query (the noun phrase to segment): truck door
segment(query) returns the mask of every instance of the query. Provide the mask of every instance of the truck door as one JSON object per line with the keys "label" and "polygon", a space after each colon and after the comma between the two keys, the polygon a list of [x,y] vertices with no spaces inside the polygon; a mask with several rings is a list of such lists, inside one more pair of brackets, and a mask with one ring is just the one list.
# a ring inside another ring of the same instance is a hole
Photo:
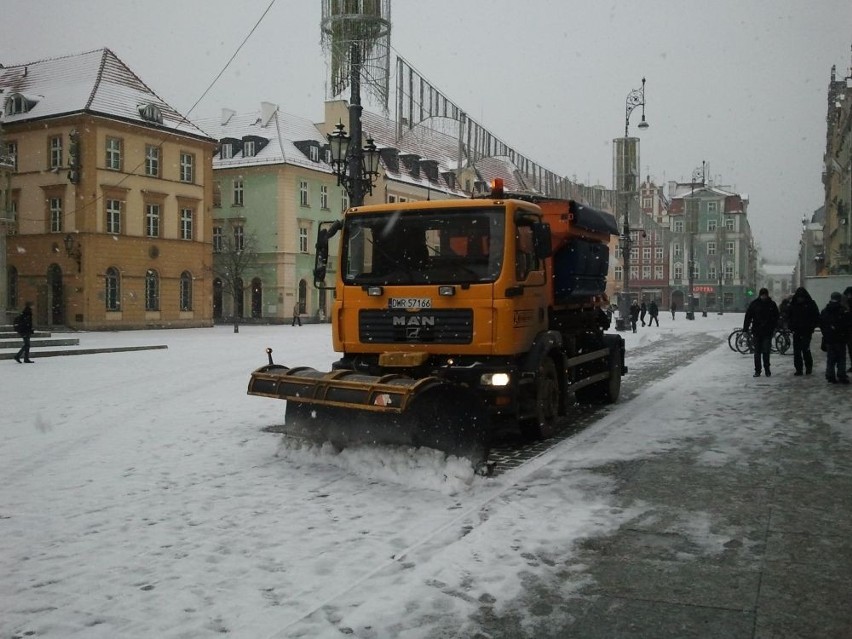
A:
{"label": "truck door", "polygon": [[520,222],[516,224],[515,241],[515,280],[519,293],[516,299],[513,323],[516,333],[516,338],[528,345],[546,324],[547,308],[544,263],[536,254],[533,229],[532,225]]}

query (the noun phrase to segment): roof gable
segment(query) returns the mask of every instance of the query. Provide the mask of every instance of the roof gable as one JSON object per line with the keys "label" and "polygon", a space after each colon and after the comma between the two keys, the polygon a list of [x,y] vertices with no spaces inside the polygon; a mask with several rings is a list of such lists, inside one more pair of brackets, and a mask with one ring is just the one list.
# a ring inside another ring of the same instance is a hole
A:
{"label": "roof gable", "polygon": [[204,133],[163,100],[129,69],[111,50],[104,48],[80,54],[48,59],[19,65],[0,68],[0,96],[5,106],[6,98],[17,92],[36,102],[26,112],[11,114],[4,109],[0,117],[5,124],[85,112],[120,119],[144,125],[167,129],[196,136],[207,137]]}

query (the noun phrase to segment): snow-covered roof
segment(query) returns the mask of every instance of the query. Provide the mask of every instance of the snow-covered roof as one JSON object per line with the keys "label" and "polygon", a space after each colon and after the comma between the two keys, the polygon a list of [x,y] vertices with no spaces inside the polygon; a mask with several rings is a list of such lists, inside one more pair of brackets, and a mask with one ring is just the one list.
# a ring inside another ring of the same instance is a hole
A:
{"label": "snow-covered roof", "polygon": [[[0,99],[4,108],[0,117],[4,123],[15,123],[80,113],[87,113],[116,118],[146,126],[160,128],[200,137],[208,136],[163,100],[138,77],[109,49],[104,48],[83,53],[0,68]],[[28,108],[24,110],[9,109],[9,103],[18,95],[26,100]],[[153,121],[142,116],[147,106],[149,114],[160,114],[162,122]]]}
{"label": "snow-covered roof", "polygon": [[[308,167],[316,170],[331,173],[331,167],[325,163],[322,148],[328,143],[315,124],[305,118],[281,112],[277,105],[263,102],[260,110],[240,115],[230,109],[223,109],[221,118],[209,118],[197,120],[196,124],[219,142],[233,140],[240,142],[249,139],[256,139],[254,155],[246,155],[244,146],[240,144],[233,146],[231,158],[222,157],[222,144],[212,160],[215,169],[277,164],[290,164]],[[296,143],[309,143],[320,148],[315,162]]]}

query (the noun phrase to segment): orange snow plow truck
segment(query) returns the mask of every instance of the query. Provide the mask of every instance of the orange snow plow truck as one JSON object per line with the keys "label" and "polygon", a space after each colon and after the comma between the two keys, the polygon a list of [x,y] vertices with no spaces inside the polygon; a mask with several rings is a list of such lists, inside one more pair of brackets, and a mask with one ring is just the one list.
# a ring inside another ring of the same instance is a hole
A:
{"label": "orange snow plow truck", "polygon": [[[622,374],[626,373],[624,342],[620,335],[604,333],[609,321],[600,306],[605,291],[610,237],[619,231],[612,215],[571,201],[505,194],[497,180],[490,194],[483,198],[362,206],[347,210],[341,220],[319,224],[314,285],[335,291],[331,316],[334,350],[342,354],[330,372],[274,364],[269,348],[269,363],[251,373],[248,394],[287,400],[284,432],[342,447],[356,443],[426,446],[481,462],[486,458],[490,435],[500,420],[511,419],[530,438],[548,438],[571,402],[615,403],[619,395]],[[329,240],[339,234],[337,262],[329,265]],[[334,287],[324,284],[333,275]]]}

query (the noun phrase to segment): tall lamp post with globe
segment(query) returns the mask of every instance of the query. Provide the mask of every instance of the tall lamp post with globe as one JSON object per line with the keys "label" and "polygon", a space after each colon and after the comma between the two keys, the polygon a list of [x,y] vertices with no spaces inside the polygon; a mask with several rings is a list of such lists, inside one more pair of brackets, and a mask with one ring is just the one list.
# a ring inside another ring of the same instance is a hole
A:
{"label": "tall lamp post with globe", "polygon": [[[627,96],[625,110],[625,125],[624,136],[622,140],[615,140],[617,150],[619,141],[621,142],[620,159],[617,151],[616,156],[616,176],[616,189],[623,203],[623,230],[619,240],[619,247],[622,253],[623,269],[622,293],[619,297],[619,318],[616,325],[617,330],[626,330],[628,325],[627,319],[629,314],[630,256],[632,245],[629,215],[631,197],[634,190],[634,183],[635,175],[629,166],[628,155],[631,139],[629,135],[629,122],[632,112],[638,107],[642,107],[641,121],[638,125],[639,130],[650,127],[645,117],[645,86],[646,80],[643,76],[641,88],[632,90]],[[638,139],[635,139],[637,150],[633,157],[634,161],[638,163]]]}

